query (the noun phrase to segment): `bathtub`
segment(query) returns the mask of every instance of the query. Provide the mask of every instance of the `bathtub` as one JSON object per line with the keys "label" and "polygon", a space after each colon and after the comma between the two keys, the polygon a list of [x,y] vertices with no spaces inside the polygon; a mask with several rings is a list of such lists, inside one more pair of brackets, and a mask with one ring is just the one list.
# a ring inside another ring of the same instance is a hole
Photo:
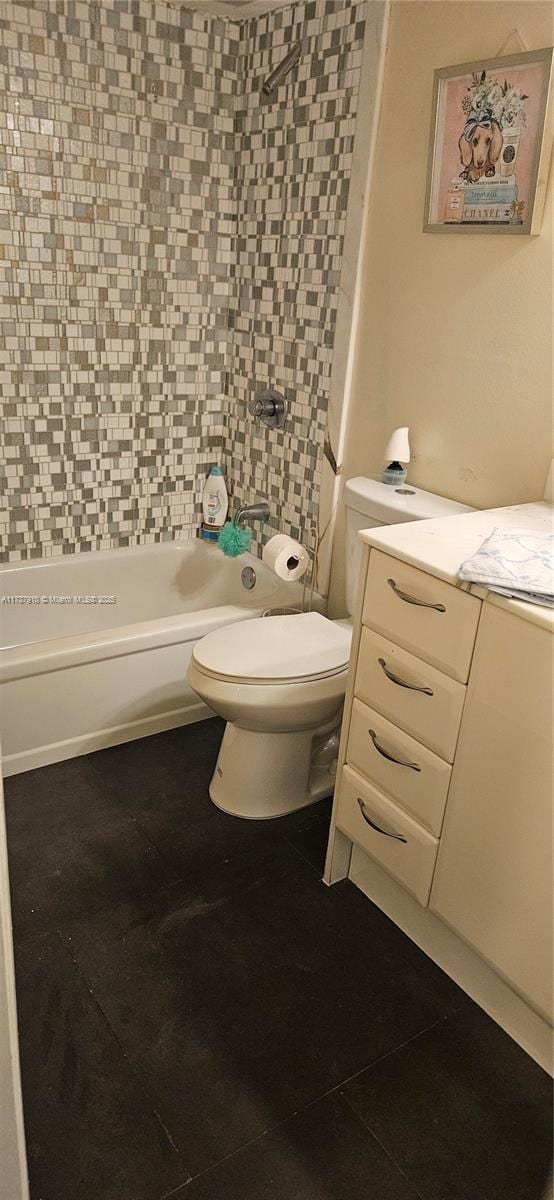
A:
{"label": "bathtub", "polygon": [[[4,775],[9,775],[212,716],[186,683],[186,673],[195,643],[212,630],[261,615],[268,607],[301,605],[302,585],[282,582],[250,553],[229,560],[215,547],[193,539],[135,548],[85,553],[69,557],[0,566],[0,724]],[[247,567],[255,571],[256,585],[248,591],[240,578]]]}

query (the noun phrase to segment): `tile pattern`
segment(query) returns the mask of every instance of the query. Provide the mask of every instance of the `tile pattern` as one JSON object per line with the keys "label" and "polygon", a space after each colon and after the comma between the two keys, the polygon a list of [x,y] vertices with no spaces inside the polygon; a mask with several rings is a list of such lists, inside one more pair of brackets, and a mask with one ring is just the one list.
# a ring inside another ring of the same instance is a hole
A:
{"label": "tile pattern", "polygon": [[0,378],[4,440],[6,514],[2,534],[4,556],[21,558],[156,540],[188,527],[196,520],[206,470],[221,446],[231,260],[234,232],[234,97],[238,27],[185,8],[142,0],[62,0],[5,0],[0,13],[0,297],[1,303]]}
{"label": "tile pattern", "polygon": [[213,720],[9,778],[5,785],[26,1125],[32,1200],[236,1200],[363,1200],[541,1200],[551,1147],[551,1088],[549,1078],[408,939],[348,881],[327,889],[320,880],[330,809],[328,801],[272,822],[242,822],[215,809],[207,794],[224,724]]}
{"label": "tile pattern", "polygon": [[[315,521],[366,4],[312,0],[237,25],[164,0],[4,0],[0,17],[0,373],[4,510],[0,517],[1,557],[19,559],[159,540],[193,528],[199,521],[202,488],[209,463],[223,456],[234,503],[270,496],[273,525],[300,535]],[[284,435],[253,428],[245,409],[253,382],[285,387],[291,403],[291,419]],[[303,60],[272,102],[260,100],[259,83],[293,38],[303,37]]]}
{"label": "tile pattern", "polygon": [[547,1188],[552,1146],[552,1119],[548,1077],[492,1022],[484,1020],[481,1010],[472,1006],[443,1021],[357,1077],[345,1089],[346,1100],[367,1125],[387,1153],[397,1162],[419,1195],[428,1200],[516,1200],[548,1200]]}
{"label": "tile pattern", "polygon": [[[311,0],[242,24],[237,67],[244,84],[236,100],[238,231],[231,319],[233,330],[228,406],[225,417],[225,462],[231,491],[238,502],[246,504],[253,495],[269,498],[272,516],[265,538],[279,528],[303,539],[317,522],[319,490],[353,146],[365,19],[365,3],[335,3],[331,0]],[[256,391],[269,385],[285,393],[291,409],[285,431],[271,431],[247,418],[247,404]],[[260,92],[261,82],[296,40],[302,41],[302,59],[269,101]]]}

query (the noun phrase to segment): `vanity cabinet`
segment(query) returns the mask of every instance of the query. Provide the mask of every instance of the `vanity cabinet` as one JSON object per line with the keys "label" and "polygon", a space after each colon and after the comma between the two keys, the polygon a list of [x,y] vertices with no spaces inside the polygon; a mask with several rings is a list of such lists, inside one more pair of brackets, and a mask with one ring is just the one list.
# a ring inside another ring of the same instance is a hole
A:
{"label": "vanity cabinet", "polygon": [[489,604],[483,606],[465,712],[455,762],[429,907],[468,941],[529,1003],[549,1019],[552,1015],[552,640],[549,631]]}
{"label": "vanity cabinet", "polygon": [[[463,585],[424,569],[385,551],[387,533],[368,531],[364,555],[346,700],[325,880],[329,883],[348,875],[544,1064],[552,1011],[552,614]],[[463,517],[431,524],[454,526]],[[408,535],[392,530],[397,542]]]}
{"label": "vanity cabinet", "polygon": [[339,775],[334,815],[337,826],[415,896],[421,905],[428,904],[451,777],[452,767],[465,698],[468,676],[482,601],[414,567],[373,549],[369,556],[351,696],[346,700],[344,765]]}

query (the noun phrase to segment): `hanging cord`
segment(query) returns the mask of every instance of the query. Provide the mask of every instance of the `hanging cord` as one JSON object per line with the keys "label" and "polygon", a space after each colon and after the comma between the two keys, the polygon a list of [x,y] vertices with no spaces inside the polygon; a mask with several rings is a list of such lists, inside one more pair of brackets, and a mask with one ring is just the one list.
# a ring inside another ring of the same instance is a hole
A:
{"label": "hanging cord", "polygon": [[318,531],[316,526],[311,526],[308,532],[311,540],[311,547],[312,559],[310,577],[310,591],[309,608],[306,610],[305,604],[306,598],[307,580],[305,575],[304,580],[302,599],[302,611],[311,611],[313,607],[313,597],[319,581],[320,553],[325,537],[332,526],[338,505],[338,502],[333,508],[323,529],[319,536]]}

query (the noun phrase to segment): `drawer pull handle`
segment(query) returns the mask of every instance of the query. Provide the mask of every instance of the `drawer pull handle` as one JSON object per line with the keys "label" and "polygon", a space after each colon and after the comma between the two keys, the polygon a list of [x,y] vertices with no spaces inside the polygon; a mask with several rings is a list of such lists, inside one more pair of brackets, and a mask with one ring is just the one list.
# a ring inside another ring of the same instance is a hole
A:
{"label": "drawer pull handle", "polygon": [[376,734],[373,729],[369,729],[368,733],[372,741],[375,748],[380,755],[389,761],[401,766],[417,772],[421,772],[421,767],[416,763],[397,759],[378,742]]}
{"label": "drawer pull handle", "polygon": [[402,843],[407,844],[407,838],[402,835],[384,829],[377,825],[367,814],[363,800],[359,796],[357,799],[363,819],[373,830],[385,836],[395,839]]}
{"label": "drawer pull handle", "polygon": [[402,679],[391,671],[387,666],[385,660],[379,657],[378,662],[387,678],[392,682],[401,687],[433,697],[434,693],[430,687],[414,685]]}
{"label": "drawer pull handle", "polygon": [[401,590],[397,585],[394,579],[390,578],[386,581],[397,596],[406,603],[431,609],[441,613],[447,612],[444,605],[424,601]]}

